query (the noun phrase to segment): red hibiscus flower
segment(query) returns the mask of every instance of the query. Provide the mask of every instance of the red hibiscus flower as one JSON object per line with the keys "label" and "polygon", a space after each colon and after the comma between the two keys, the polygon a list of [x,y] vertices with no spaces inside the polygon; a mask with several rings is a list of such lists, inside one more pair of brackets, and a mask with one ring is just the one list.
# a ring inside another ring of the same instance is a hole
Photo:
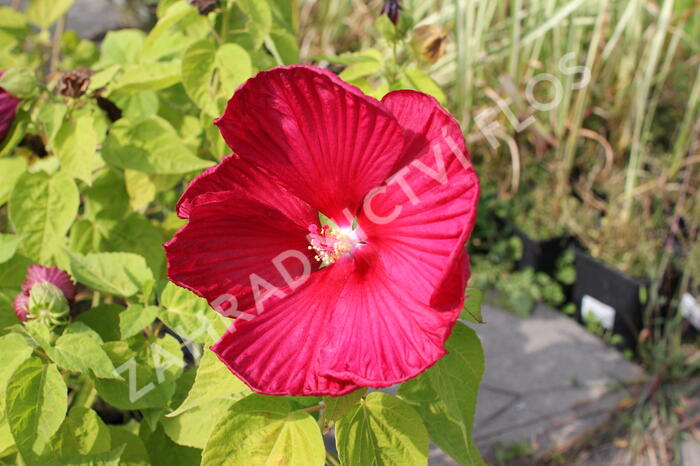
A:
{"label": "red hibiscus flower", "polygon": [[24,321],[28,320],[28,310],[31,290],[37,283],[47,282],[57,287],[62,293],[66,300],[71,301],[74,299],[76,291],[75,286],[70,277],[66,272],[56,267],[47,267],[35,264],[28,267],[26,276],[21,288],[21,292],[16,298],[13,304],[15,313],[20,320]]}
{"label": "red hibiscus flower", "polygon": [[[0,144],[4,140],[11,126],[15,116],[17,108],[20,102],[20,100],[7,93],[4,89],[0,88]],[[0,78],[4,73],[0,71]]]}
{"label": "red hibiscus flower", "polygon": [[[180,199],[176,212],[189,221],[166,245],[169,279],[207,299],[213,307],[228,316],[240,316],[212,349],[229,368],[257,392],[278,395],[342,395],[363,386],[383,387],[404,381],[426,370],[445,353],[444,344],[462,308],[470,266],[465,246],[474,224],[479,188],[458,123],[430,95],[408,90],[390,92],[379,102],[325,70],[307,66],[290,66],[262,72],[242,85],[229,101],[224,115],[215,121],[234,154],[195,178]],[[333,220],[337,227],[319,224],[319,212]]]}

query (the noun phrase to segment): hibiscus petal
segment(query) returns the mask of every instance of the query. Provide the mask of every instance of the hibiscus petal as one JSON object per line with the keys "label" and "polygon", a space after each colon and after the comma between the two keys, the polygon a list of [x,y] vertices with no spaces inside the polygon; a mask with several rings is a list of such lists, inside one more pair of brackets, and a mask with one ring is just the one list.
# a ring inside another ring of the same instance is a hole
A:
{"label": "hibiscus petal", "polygon": [[[437,312],[429,303],[410,291],[409,282],[399,283],[396,276],[390,275],[381,253],[364,251],[360,254],[375,256],[370,266],[359,267],[349,277],[339,298],[332,318],[327,326],[320,356],[322,374],[329,377],[353,381],[359,385],[379,387],[392,385],[409,379],[423,372],[445,354],[444,345],[461,310],[461,306],[447,311]],[[415,265],[403,262],[406,273],[410,274]]]}
{"label": "hibiscus petal", "polygon": [[[214,308],[230,317],[237,316],[232,311],[248,311],[255,306],[255,296],[266,296],[278,289],[300,285],[296,281],[302,279],[317,267],[312,252],[308,250],[307,229],[289,219],[282,212],[258,201],[239,197],[237,192],[215,192],[198,195],[189,206],[189,222],[177,232],[173,239],[164,245],[168,259],[168,277],[175,283],[186,288],[207,299]],[[236,310],[229,308],[234,302],[230,297],[235,297]]]}
{"label": "hibiscus petal", "polygon": [[289,66],[261,72],[239,88],[228,103],[225,114],[215,121],[227,143],[242,159],[248,158],[265,167],[288,186],[292,192],[318,210],[342,224],[347,224],[346,208],[352,217],[357,212],[366,193],[386,179],[402,153],[403,133],[392,114],[378,102],[345,83],[327,71],[308,66]]}
{"label": "hibiscus petal", "polygon": [[367,199],[359,222],[368,238],[379,250],[388,273],[406,288],[420,302],[429,303],[437,309],[451,310],[461,306],[469,272],[469,262],[465,244],[474,226],[479,193],[478,179],[471,164],[458,123],[431,96],[415,91],[394,91],[383,98],[384,105],[392,111],[404,129],[406,136],[406,152],[402,158],[405,164],[382,190]]}
{"label": "hibiscus petal", "polygon": [[222,159],[220,163],[207,169],[199,175],[190,183],[178,202],[177,213],[181,218],[188,218],[194,201],[199,196],[206,193],[216,193],[225,192],[234,193],[236,197],[254,200],[280,211],[284,215],[305,229],[310,225],[318,222],[317,211],[287,190],[283,183],[262,167],[249,160],[241,159],[233,154]]}
{"label": "hibiscus petal", "polygon": [[229,369],[256,391],[273,395],[341,395],[355,390],[360,387],[352,382],[321,375],[319,355],[326,330],[341,291],[353,266],[350,261],[344,261],[313,274],[301,288],[283,298],[274,297],[264,304],[264,312],[250,320],[238,320],[212,348]]}
{"label": "hibiscus petal", "polygon": [[461,309],[455,309],[452,313],[435,311],[428,304],[420,302],[395,284],[379,262],[380,258],[370,245],[366,245],[351,258],[344,259],[313,274],[303,287],[284,296],[274,297],[266,302],[262,313],[249,320],[238,320],[212,349],[231,370],[254,390],[272,395],[342,395],[363,386],[383,387],[399,383],[415,376],[433,364],[445,353],[444,344]]}
{"label": "hibiscus petal", "polygon": [[[17,108],[21,101],[21,100],[14,97],[1,88],[0,89],[0,144],[4,140],[11,126],[16,114]],[[4,74],[1,70],[0,72],[0,77]]]}

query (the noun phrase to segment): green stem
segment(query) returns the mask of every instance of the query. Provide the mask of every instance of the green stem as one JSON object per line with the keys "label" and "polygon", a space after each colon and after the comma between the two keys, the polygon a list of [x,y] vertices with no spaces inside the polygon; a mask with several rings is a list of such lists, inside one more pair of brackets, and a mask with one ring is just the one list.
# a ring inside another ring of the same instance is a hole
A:
{"label": "green stem", "polygon": [[93,308],[99,305],[100,303],[101,296],[100,292],[96,291],[95,291],[92,296],[92,299],[91,304]]}
{"label": "green stem", "polygon": [[221,31],[220,36],[221,34],[221,40],[224,44],[227,40],[228,34],[228,31],[230,10],[227,5],[224,9],[222,20]]}
{"label": "green stem", "polygon": [[324,406],[323,404],[319,404],[319,405],[312,406],[307,408],[304,408],[303,411],[310,413],[310,412],[314,412],[319,411],[324,408]]}
{"label": "green stem", "polygon": [[91,408],[96,398],[97,394],[92,381],[90,377],[86,375],[83,379],[83,381],[73,402],[73,406],[79,406],[87,408]]}
{"label": "green stem", "polygon": [[62,15],[57,21],[52,43],[50,59],[49,72],[50,75],[54,73],[57,69],[61,43],[61,37],[63,33],[65,26],[66,19],[66,15]]}

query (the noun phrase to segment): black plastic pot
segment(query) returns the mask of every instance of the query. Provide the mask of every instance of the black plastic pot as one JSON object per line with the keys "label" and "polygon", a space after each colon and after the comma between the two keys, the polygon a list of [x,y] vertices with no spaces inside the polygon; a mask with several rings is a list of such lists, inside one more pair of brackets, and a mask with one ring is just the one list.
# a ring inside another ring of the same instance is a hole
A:
{"label": "black plastic pot", "polygon": [[544,272],[552,277],[556,272],[558,259],[568,249],[570,242],[570,237],[566,236],[561,236],[543,240],[534,240],[518,227],[510,223],[514,235],[518,237],[522,243],[522,255],[517,264],[518,269],[532,268],[535,272]]}
{"label": "black plastic pot", "polygon": [[640,294],[642,289],[648,289],[648,282],[630,277],[592,257],[577,247],[575,247],[575,265],[577,277],[573,287],[573,299],[577,307],[577,318],[582,322],[582,304],[584,297],[588,296],[601,303],[614,309],[614,321],[612,331],[624,338],[624,348],[636,349],[637,337],[642,327],[644,305],[641,301]]}

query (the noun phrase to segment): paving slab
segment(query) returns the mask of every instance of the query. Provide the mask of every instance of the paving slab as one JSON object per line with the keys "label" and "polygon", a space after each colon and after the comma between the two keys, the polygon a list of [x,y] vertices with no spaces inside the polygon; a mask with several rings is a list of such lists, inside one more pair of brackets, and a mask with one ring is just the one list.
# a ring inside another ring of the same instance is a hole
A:
{"label": "paving slab", "polygon": [[543,305],[538,306],[530,317],[524,319],[486,304],[482,312],[487,323],[475,327],[483,342],[486,358],[486,370],[479,394],[474,434],[475,440],[486,457],[496,443],[528,443],[541,455],[567,444],[584,435],[608,419],[610,410],[619,403],[624,395],[619,388],[621,383],[636,381],[643,377],[643,370],[568,317]]}
{"label": "paving slab", "polygon": [[682,466],[700,466],[700,443],[694,439],[690,438],[682,440],[681,451],[682,460],[681,462]]}

